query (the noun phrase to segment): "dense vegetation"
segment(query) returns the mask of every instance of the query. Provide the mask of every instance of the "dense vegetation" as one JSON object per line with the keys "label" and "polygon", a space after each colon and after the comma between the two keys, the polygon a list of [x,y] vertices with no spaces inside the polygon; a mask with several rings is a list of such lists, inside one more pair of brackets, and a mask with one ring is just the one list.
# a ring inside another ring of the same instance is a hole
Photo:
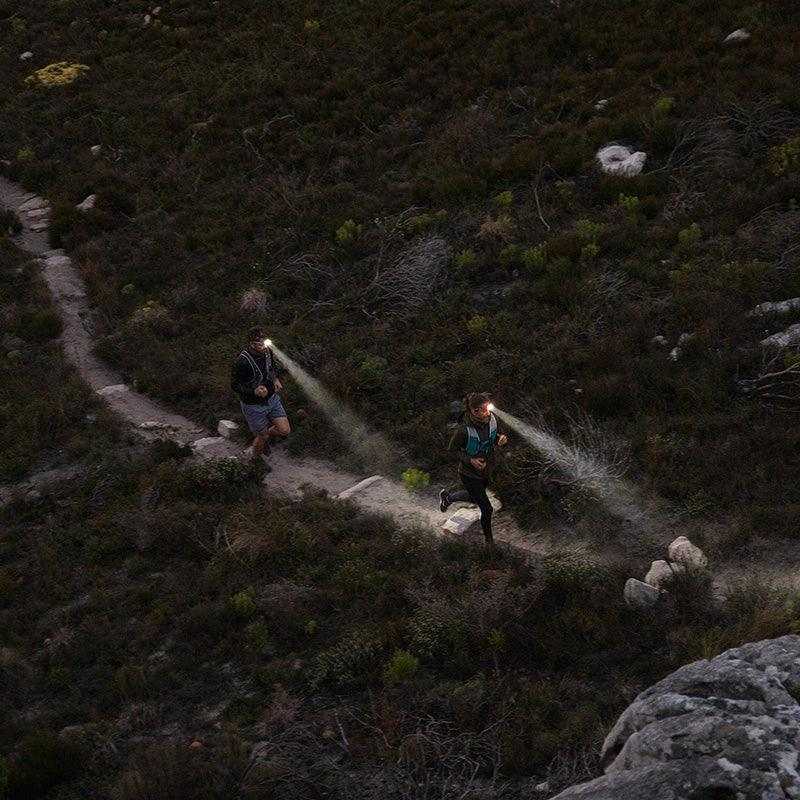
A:
{"label": "dense vegetation", "polygon": [[[788,534],[797,528],[800,493],[790,461],[800,442],[795,417],[733,396],[732,378],[757,372],[763,324],[743,316],[758,301],[800,294],[792,235],[798,224],[797,4],[644,0],[615,5],[584,2],[337,3],[334,11],[305,2],[167,3],[155,14],[138,2],[33,1],[22,11],[0,4],[4,36],[0,67],[13,89],[3,97],[0,131],[11,174],[58,203],[53,241],[76,249],[104,321],[100,351],[143,388],[209,423],[231,409],[226,369],[251,319],[269,322],[278,340],[335,391],[406,447],[423,470],[441,468],[447,402],[478,386],[492,389],[509,409],[530,398],[558,426],[565,411],[585,410],[631,442],[638,475],[670,499],[698,513],[723,507],[739,517],[744,531]],[[649,154],[644,174],[628,180],[601,176],[592,161],[595,150],[613,139],[628,142]],[[314,411],[297,426],[293,446],[340,452]],[[88,66],[67,86],[24,81],[38,67],[60,60]],[[673,364],[666,354],[682,332],[696,333],[682,360]],[[505,481],[519,511],[537,499],[526,485]],[[721,39],[739,25],[752,31],[752,40],[730,48]],[[99,195],[97,210],[83,215],[73,206],[92,191]],[[667,350],[649,345],[655,333],[668,337]],[[304,400],[295,390],[289,404],[296,410]],[[441,239],[452,257],[441,265]]]}
{"label": "dense vegetation", "polygon": [[[673,590],[674,602],[657,613],[635,614],[622,603],[620,587],[627,573],[563,559],[528,565],[508,551],[491,556],[481,549],[433,539],[426,531],[397,531],[387,520],[358,513],[354,506],[311,495],[300,504],[263,496],[246,468],[186,463],[182,450],[167,444],[116,450],[93,461],[82,478],[32,503],[18,503],[0,515],[0,689],[14,710],[0,719],[0,792],[11,798],[87,796],[139,800],[244,796],[249,798],[444,797],[514,797],[548,777],[551,791],[596,773],[599,745],[610,724],[636,693],[681,664],[737,644],[798,629],[799,601],[756,586],[745,586],[720,609],[710,602],[708,577],[699,575]],[[252,743],[263,742],[263,755],[247,770]]]}
{"label": "dense vegetation", "polygon": [[[800,88],[796,82],[800,12],[794,2],[631,2],[486,0],[382,2],[164,2],[159,11],[132,0],[0,2],[0,154],[6,173],[53,202],[52,243],[76,254],[99,313],[99,351],[137,386],[209,424],[233,410],[226,373],[246,326],[269,323],[277,342],[432,473],[443,470],[446,406],[468,390],[491,388],[506,408],[533,410],[558,430],[581,417],[630,443],[634,477],[696,518],[724,522],[732,545],[759,537],[796,537],[800,520],[799,427],[792,411],[733,393],[734,378],[761,370],[760,338],[799,319],[757,320],[745,315],[757,302],[800,295]],[[635,693],[684,662],[742,642],[799,629],[798,601],[751,585],[717,608],[702,574],[675,588],[673,604],[652,616],[632,613],[620,601],[621,572],[576,562],[527,563],[506,550],[490,556],[466,545],[439,542],[319,496],[297,504],[261,496],[247,469],[190,465],[179,448],[128,444],[68,369],[52,339],[60,329],[33,268],[4,242],[0,244],[2,482],[39,467],[83,459],[81,480],[0,510],[0,708],[0,797],[205,798],[517,796],[548,777],[551,790],[596,773],[598,740]],[[343,453],[322,416],[289,384],[294,449]],[[507,501],[522,518],[544,509],[519,447],[498,476]],[[599,174],[593,153],[612,140],[648,153],[644,174],[622,179]],[[731,48],[720,41],[743,25],[753,38]],[[683,332],[694,334],[676,362],[667,354]],[[266,741],[263,756],[248,770],[251,743]],[[99,196],[95,210],[74,209],[90,192]],[[69,65],[26,79],[57,61]]]}

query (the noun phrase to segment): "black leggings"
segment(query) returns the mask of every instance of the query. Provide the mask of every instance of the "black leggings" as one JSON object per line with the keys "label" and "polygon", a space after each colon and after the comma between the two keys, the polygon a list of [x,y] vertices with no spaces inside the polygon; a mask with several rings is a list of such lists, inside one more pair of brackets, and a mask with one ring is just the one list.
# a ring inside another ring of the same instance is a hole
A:
{"label": "black leggings", "polygon": [[483,478],[459,475],[464,489],[448,493],[448,499],[450,503],[462,501],[470,501],[479,507],[481,514],[481,526],[487,542],[493,542],[492,523],[493,508],[486,491],[487,481]]}

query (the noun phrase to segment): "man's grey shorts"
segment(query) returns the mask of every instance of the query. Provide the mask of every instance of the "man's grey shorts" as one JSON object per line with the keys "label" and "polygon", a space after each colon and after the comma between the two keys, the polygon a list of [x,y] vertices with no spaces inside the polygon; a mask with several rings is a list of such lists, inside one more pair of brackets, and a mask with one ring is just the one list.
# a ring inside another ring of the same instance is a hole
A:
{"label": "man's grey shorts", "polygon": [[279,395],[276,393],[269,397],[264,405],[255,405],[245,404],[240,401],[241,409],[250,430],[254,435],[258,435],[271,425],[274,420],[282,417],[286,417],[287,415]]}

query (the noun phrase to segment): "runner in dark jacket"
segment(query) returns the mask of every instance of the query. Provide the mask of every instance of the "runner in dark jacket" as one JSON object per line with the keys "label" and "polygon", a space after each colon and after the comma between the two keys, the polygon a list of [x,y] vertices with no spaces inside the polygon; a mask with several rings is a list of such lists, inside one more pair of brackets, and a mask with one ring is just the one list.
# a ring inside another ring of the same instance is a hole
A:
{"label": "runner in dark jacket", "polygon": [[493,509],[486,488],[496,465],[496,447],[503,447],[509,441],[504,427],[489,410],[490,396],[484,393],[472,393],[464,399],[465,411],[464,420],[450,439],[449,449],[458,453],[459,459],[458,473],[464,488],[452,491],[440,490],[440,510],[444,513],[452,502],[466,501],[474,503],[480,508],[482,529],[488,545],[493,545],[492,522]]}
{"label": "runner in dark jacket", "polygon": [[231,388],[239,397],[241,409],[249,428],[255,437],[251,448],[253,457],[264,461],[268,472],[271,468],[266,463],[270,449],[269,438],[284,437],[290,433],[290,425],[280,397],[283,386],[279,377],[284,373],[266,342],[266,333],[262,328],[251,328],[248,334],[248,345],[238,356],[231,369]]}

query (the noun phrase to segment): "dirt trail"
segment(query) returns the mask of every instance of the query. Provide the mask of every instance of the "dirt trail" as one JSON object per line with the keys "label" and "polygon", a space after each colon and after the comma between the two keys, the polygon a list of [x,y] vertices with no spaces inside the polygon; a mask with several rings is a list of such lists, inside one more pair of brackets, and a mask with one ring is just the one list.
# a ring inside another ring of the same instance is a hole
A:
{"label": "dirt trail", "polygon": [[[95,390],[118,416],[147,440],[167,437],[192,446],[198,457],[242,457],[242,446],[209,432],[188,419],[169,410],[124,384],[123,378],[93,355],[92,316],[83,281],[75,264],[62,250],[52,250],[46,240],[50,206],[42,199],[0,176],[0,207],[16,211],[24,228],[14,243],[38,259],[46,281],[63,318],[62,344],[66,355],[89,386]],[[450,516],[439,512],[434,494],[411,496],[399,482],[383,476],[362,476],[339,470],[333,464],[312,458],[290,458],[277,447],[272,459],[273,471],[265,480],[266,490],[298,497],[305,487],[323,489],[333,496],[349,497],[367,511],[389,515],[403,526],[420,526],[438,535],[449,535],[443,526],[454,516],[465,513],[465,508]],[[663,516],[661,523],[645,534],[640,530],[608,542],[585,540],[565,526],[561,529],[544,528],[522,531],[505,512],[495,516],[495,538],[536,556],[574,554],[599,563],[626,562],[632,575],[643,575],[652,559],[663,558],[666,544],[681,533],[692,534],[684,525]],[[730,556],[712,566],[717,576],[716,582],[721,588],[747,570],[755,570],[775,583],[800,588],[800,570],[794,568],[799,554],[771,543],[769,550],[742,560]],[[43,487],[48,484],[47,472],[28,480],[29,486]],[[483,538],[474,523],[467,534],[477,542]],[[11,487],[0,487],[0,496],[5,497]],[[764,558],[774,552],[776,558]]]}
{"label": "dirt trail", "polygon": [[[47,240],[48,206],[44,200],[0,176],[0,207],[16,211],[24,228],[15,241],[19,247],[37,258],[42,267],[42,273],[63,319],[62,344],[66,356],[75,366],[86,383],[99,394],[116,414],[147,440],[168,437],[182,444],[192,445],[199,457],[242,457],[241,446],[213,434],[186,418],[174,413],[126,385],[122,377],[93,354],[92,316],[84,284],[77,267],[63,250],[50,248]],[[322,489],[335,496],[344,493],[367,510],[390,515],[403,525],[420,525],[440,533],[449,516],[439,512],[432,496],[418,499],[409,494],[399,482],[380,476],[366,476],[347,473],[322,460],[289,458],[278,449],[272,459],[273,470],[266,482],[267,490],[283,492],[293,496],[300,495],[304,486]],[[45,472],[35,482],[44,486],[47,477]],[[515,531],[519,539],[522,532]]]}

